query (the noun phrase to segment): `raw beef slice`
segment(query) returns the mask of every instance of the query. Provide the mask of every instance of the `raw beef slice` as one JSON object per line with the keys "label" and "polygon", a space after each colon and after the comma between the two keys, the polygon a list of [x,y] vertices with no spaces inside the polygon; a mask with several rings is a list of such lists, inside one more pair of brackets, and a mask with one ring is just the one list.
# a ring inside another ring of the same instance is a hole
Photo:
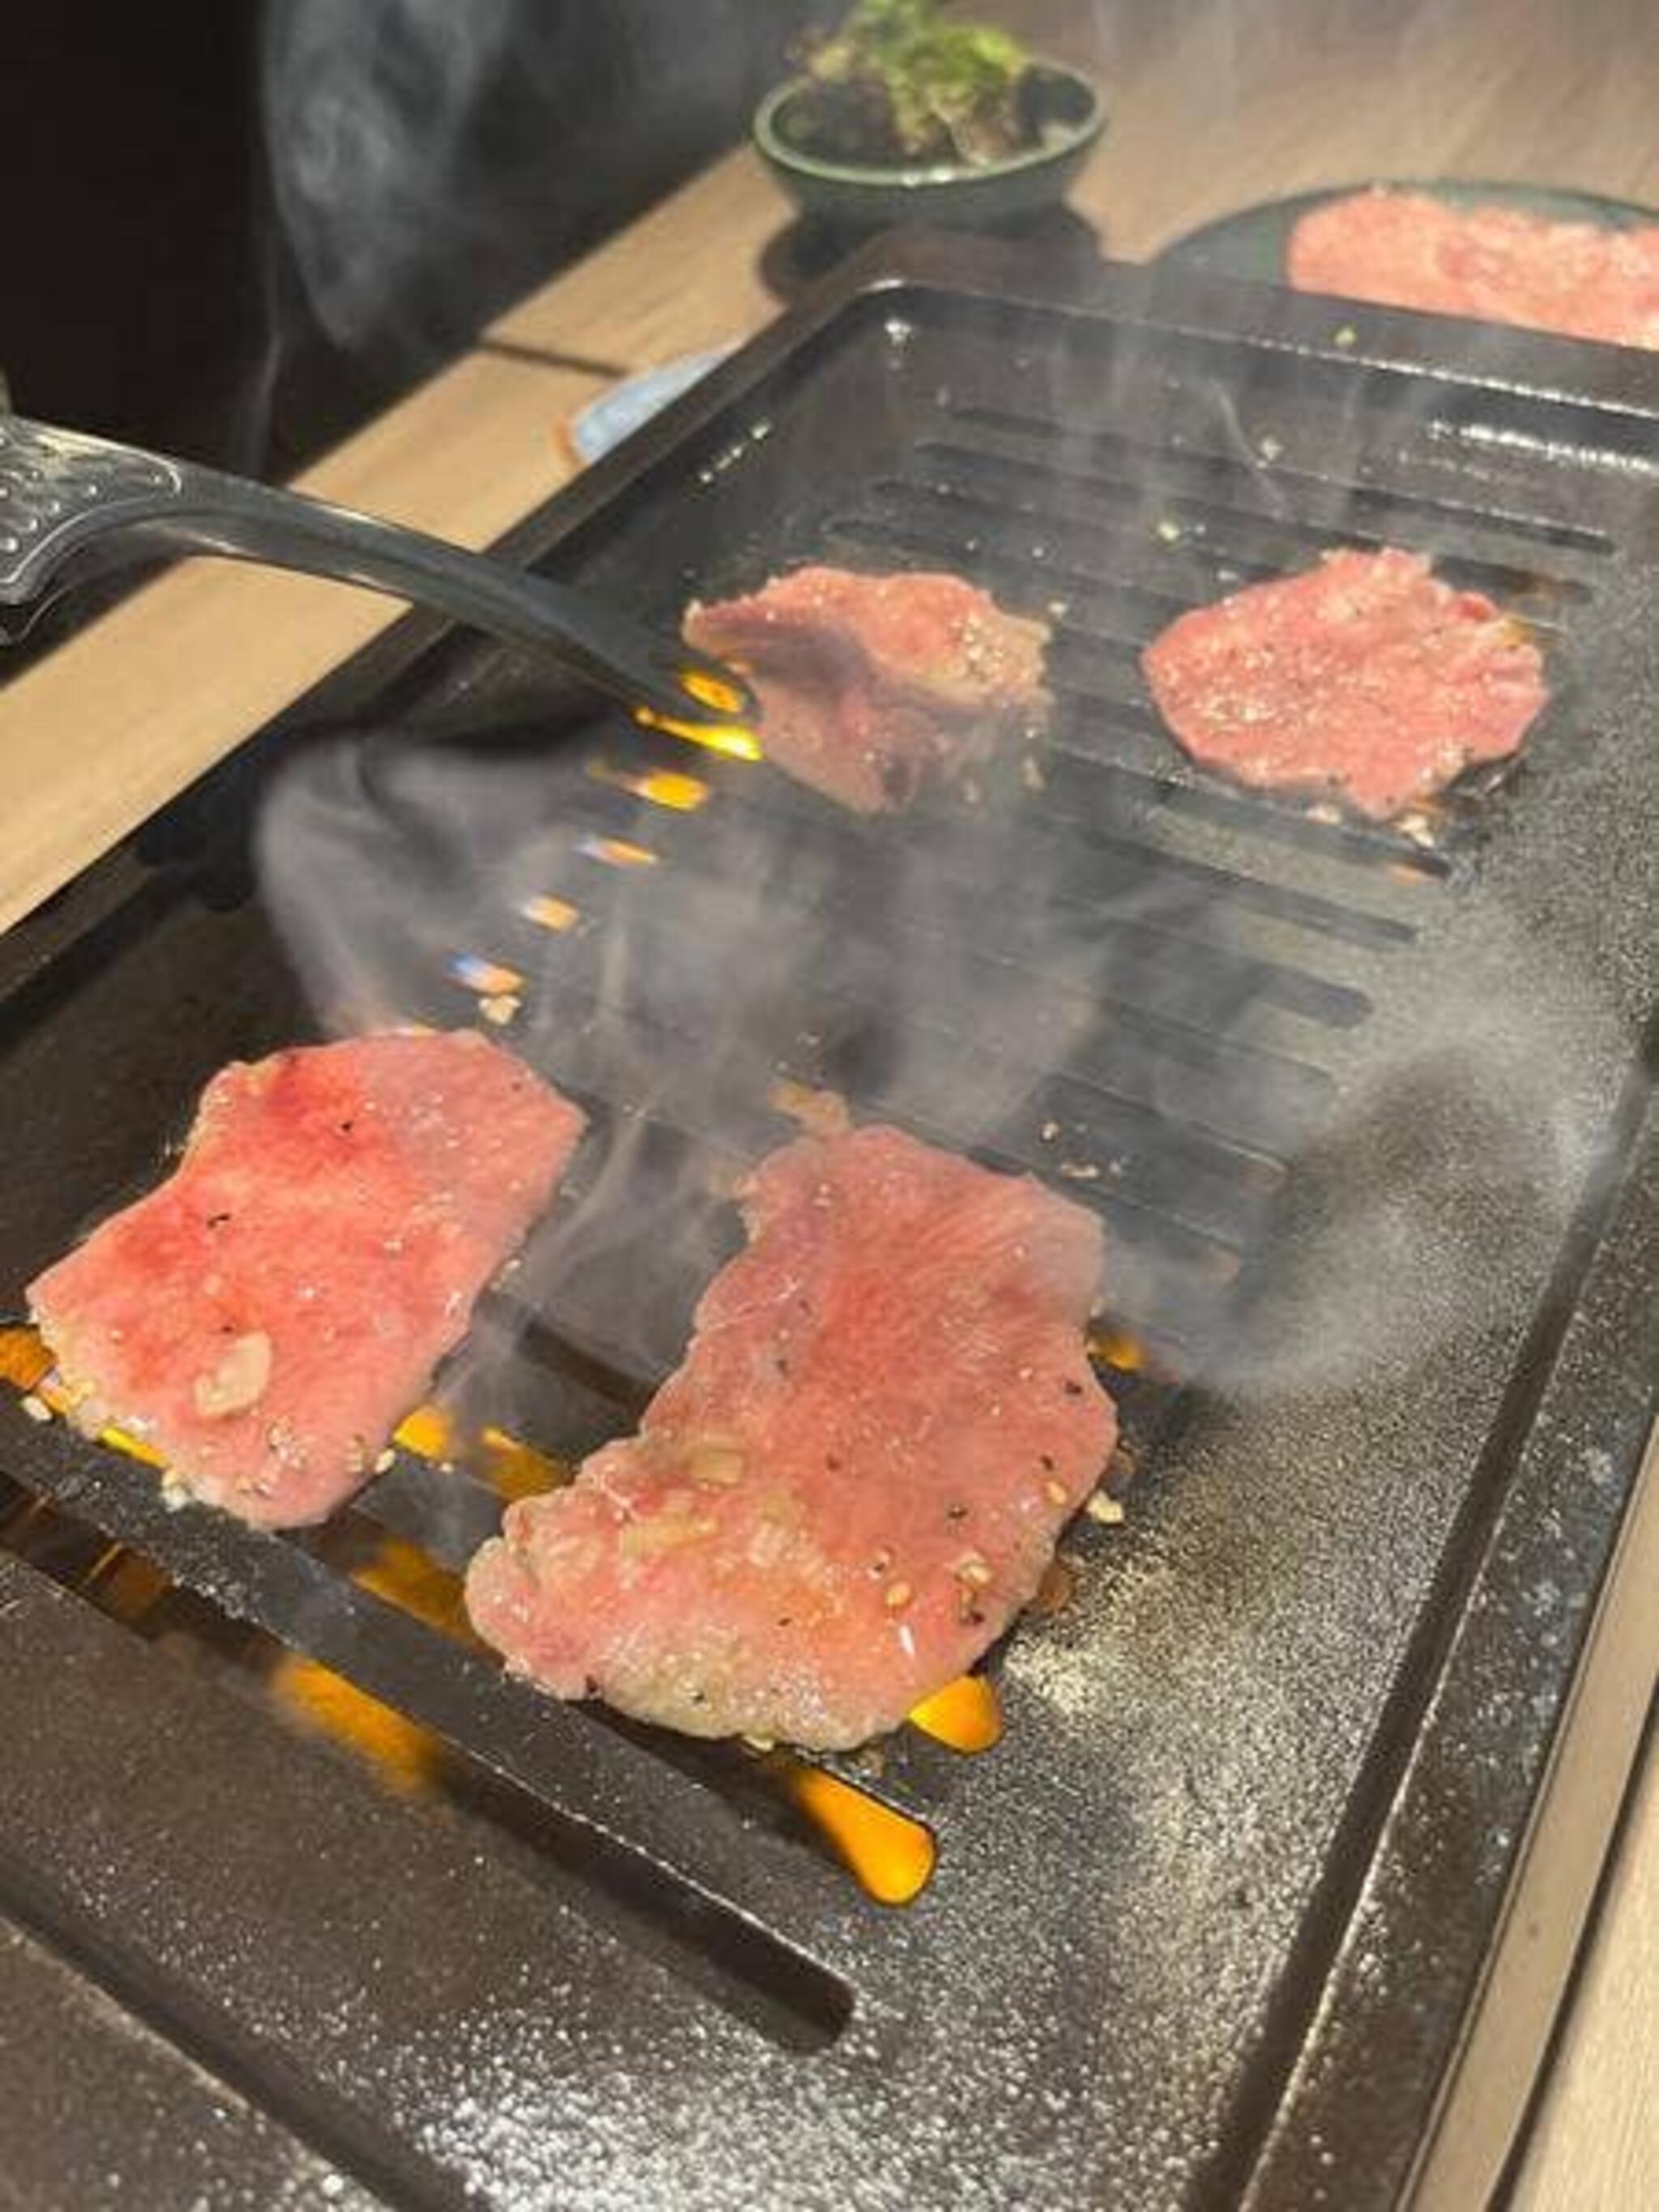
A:
{"label": "raw beef slice", "polygon": [[1194,757],[1255,787],[1339,793],[1362,813],[1382,819],[1427,798],[1471,764],[1512,754],[1547,699],[1540,656],[1521,626],[1479,592],[1458,590],[1433,577],[1426,557],[1394,550],[1332,552],[1311,572],[1251,586],[1177,618],[1146,650],[1142,665],[1160,714]]}
{"label": "raw beef slice", "polygon": [[953,574],[868,575],[824,567],[809,567],[770,582],[751,596],[688,609],[683,629],[687,641],[699,650],[733,662],[747,672],[763,708],[760,739],[767,757],[787,773],[859,813],[902,808],[927,779],[946,779],[1011,739],[1041,730],[1052,702],[1042,682],[1047,626],[1007,614],[985,592]]}
{"label": "raw beef slice", "polygon": [[1287,252],[1288,274],[1294,288],[1650,349],[1659,347],[1659,225],[1619,229],[1593,223],[1553,222],[1507,207],[1455,208],[1425,195],[1376,190],[1343,197],[1310,210],[1295,226]]}
{"label": "raw beef slice", "polygon": [[521,1671],[562,1698],[600,1697],[625,1712],[696,1735],[752,1735],[816,1747],[850,1747],[886,1729],[971,1664],[1035,1593],[1063,1525],[1101,1475],[1115,1442],[1115,1408],[1091,1371],[1082,1333],[1100,1281],[1102,1240],[1095,1217],[1029,1178],[994,1173],[885,1127],[795,1142],[763,1162],[743,1194],[750,1248],[720,1271],[702,1298],[687,1358],[648,1407],[637,1435],[591,1456],[568,1486],[517,1503],[470,1569],[466,1595],[474,1625]]}
{"label": "raw beef slice", "polygon": [[580,1112],[508,1054],[474,1033],[386,1036],[283,1051],[255,1064],[232,1063],[207,1085],[180,1164],[159,1188],[110,1219],[30,1285],[30,1305],[88,1427],[113,1423],[150,1444],[167,1462],[168,1481],[253,1523],[282,1526],[320,1521],[364,1481],[397,1421],[421,1396],[435,1364],[465,1334],[473,1302],[549,1201],[584,1123]]}

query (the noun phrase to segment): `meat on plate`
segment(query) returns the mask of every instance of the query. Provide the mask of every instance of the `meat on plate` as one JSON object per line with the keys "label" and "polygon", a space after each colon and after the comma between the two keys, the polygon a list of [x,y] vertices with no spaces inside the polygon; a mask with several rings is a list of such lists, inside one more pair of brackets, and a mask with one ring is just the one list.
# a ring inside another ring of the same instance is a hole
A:
{"label": "meat on plate", "polygon": [[1630,226],[1551,220],[1512,207],[1455,207],[1425,194],[1376,190],[1337,198],[1307,212],[1294,227],[1287,252],[1287,273],[1295,289],[1516,325],[1640,348],[1659,348],[1659,224]]}

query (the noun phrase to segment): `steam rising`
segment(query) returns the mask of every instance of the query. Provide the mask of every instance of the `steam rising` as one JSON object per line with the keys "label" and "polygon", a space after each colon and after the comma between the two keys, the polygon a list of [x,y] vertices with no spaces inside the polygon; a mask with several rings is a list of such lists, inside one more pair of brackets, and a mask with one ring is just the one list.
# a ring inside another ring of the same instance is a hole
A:
{"label": "steam rising", "polygon": [[[911,823],[830,824],[769,769],[722,766],[687,841],[684,816],[618,787],[650,764],[640,735],[611,720],[523,743],[434,744],[388,732],[343,740],[304,755],[278,786],[261,829],[264,891],[327,1027],[352,1032],[415,1019],[446,1027],[473,1020],[595,1110],[575,1197],[532,1251],[514,1293],[523,1308],[641,1382],[675,1363],[697,1293],[739,1236],[729,1195],[747,1164],[794,1133],[776,1094],[779,1077],[845,1090],[859,1119],[893,1119],[957,1150],[977,1146],[1035,1168],[1066,1194],[1107,1205],[1111,1311],[1199,1344],[1208,1379],[1239,1396],[1324,1390],[1407,1367],[1428,1348],[1476,1335],[1487,1325],[1480,1293],[1517,1240],[1549,1250],[1583,1186],[1595,1125],[1559,1079],[1577,1051],[1602,1048],[1610,1024],[1524,942],[1501,943],[1392,1030],[1380,1016],[1362,1041],[1363,1080],[1342,1084],[1291,1175],[1289,1234],[1232,1328],[1216,1329],[1211,1263],[1227,1251],[1179,1232],[1187,1200],[1170,1182],[1150,1214],[1121,1155],[1080,1146],[1031,1104],[1054,1072],[1122,1024],[1123,956],[1098,915],[1181,930],[1194,919],[1164,891],[1109,893],[1096,909],[1054,896],[1020,839],[1022,797]],[[1190,1069],[1152,1052],[1146,1098],[1185,1139],[1205,1101]],[[1213,1079],[1253,1114],[1251,1036],[1264,1010],[1241,1000],[1217,1026],[1240,1047]],[[1024,947],[1018,960],[991,958],[963,935],[963,880]],[[1263,1085],[1280,1079],[1273,1054],[1258,1060]],[[1169,1141],[1149,1126],[1143,1151]]]}
{"label": "steam rising", "polygon": [[[778,70],[800,0],[699,0],[692,9],[634,0],[599,6],[580,0],[269,0],[262,12],[261,95],[265,154],[276,227],[313,317],[347,365],[368,362],[381,383],[403,379],[470,342],[479,325],[542,280],[574,250],[738,134],[746,104]],[[309,335],[277,296],[270,314],[276,350]]]}
{"label": "steam rising", "polygon": [[[739,1238],[731,1190],[750,1162],[797,1133],[779,1081],[853,1089],[868,1118],[875,1108],[963,1148],[991,1136],[1091,1014],[1103,954],[1056,911],[1043,926],[1055,971],[1073,975],[1073,993],[1034,992],[1018,969],[983,961],[938,922],[936,876],[910,865],[902,837],[841,832],[750,811],[740,768],[697,815],[696,855],[673,856],[673,829],[686,818],[606,779],[639,768],[644,739],[612,722],[512,748],[427,744],[383,732],[304,754],[278,785],[260,825],[264,893],[327,1028],[349,1033],[415,1021],[449,1027],[473,1021],[594,1110],[573,1202],[529,1255],[514,1296],[634,1378],[647,1381],[678,1358],[695,1296]],[[702,787],[689,752],[671,790]],[[1040,921],[1050,902],[1035,884],[1030,910]]]}
{"label": "steam rising", "polygon": [[1617,1022],[1565,963],[1517,929],[1434,995],[1425,994],[1409,1022],[1391,1036],[1294,1168],[1285,1231],[1275,1243],[1259,1297],[1210,1366],[1207,1379],[1235,1397],[1250,1399],[1327,1393],[1405,1373],[1431,1352],[1470,1347],[1492,1325],[1489,1301],[1524,1251],[1547,1257],[1560,1240],[1597,1162],[1601,1116],[1563,1077],[1593,1059],[1620,1056]]}
{"label": "steam rising", "polygon": [[281,0],[266,12],[264,107],[274,192],[280,217],[318,319],[336,342],[349,347],[363,344],[426,297],[442,253],[465,248],[465,200],[455,171],[465,128],[507,46],[518,11],[508,0]]}
{"label": "steam rising", "polygon": [[[353,1031],[405,1019],[473,1018],[477,1000],[455,972],[458,953],[503,963],[526,979],[509,1040],[530,1057],[738,1154],[746,1153],[775,1079],[855,1081],[972,1143],[985,1137],[1091,1018],[1106,955],[1038,884],[1011,877],[1006,899],[1044,939],[1048,976],[1065,980],[1064,993],[1033,989],[1027,972],[964,944],[947,923],[966,894],[964,871],[997,866],[997,827],[978,825],[972,847],[933,840],[921,866],[899,833],[823,830],[817,819],[709,800],[694,860],[661,863],[677,817],[612,777],[641,779],[642,740],[615,724],[495,753],[374,736],[314,752],[283,781],[261,825],[265,893],[330,1026]],[[570,929],[536,929],[532,913],[550,895],[578,913]],[[678,779],[704,793],[696,757],[689,753]],[[746,774],[778,784],[771,770],[726,772],[735,797]]]}
{"label": "steam rising", "polygon": [[[1416,884],[1421,945],[1321,936],[1317,902],[1404,910],[1386,848],[1314,830],[1289,846],[1168,798],[1183,775],[1136,691],[1134,628],[1157,606],[1216,596],[1249,573],[1317,557],[1345,483],[1384,497],[1364,459],[1414,438],[1425,391],[1411,379],[1353,376],[1344,361],[1240,364],[1222,343],[1162,335],[1019,356],[1016,393],[1003,341],[910,326],[897,314],[860,342],[888,349],[871,377],[850,345],[806,397],[725,443],[665,503],[645,502],[582,580],[667,628],[677,600],[749,586],[794,556],[860,560],[849,524],[875,516],[881,560],[1024,575],[999,594],[1024,612],[1052,589],[1105,610],[1066,617],[1053,677],[1103,710],[1068,762],[1092,844],[1042,779],[990,781],[981,799],[866,825],[806,798],[775,770],[665,750],[619,719],[588,720],[543,684],[510,702],[495,678],[459,697],[441,732],[374,731],[303,753],[276,790],[261,831],[264,892],[329,1029],[478,1021],[595,1112],[574,1194],[526,1267],[522,1303],[643,1381],[678,1357],[695,1297],[738,1235],[729,1194],[748,1164],[793,1133],[775,1100],[779,1078],[843,1092],[856,1115],[1032,1170],[1106,1217],[1112,1318],[1176,1347],[1235,1395],[1310,1393],[1407,1373],[1427,1350],[1480,1338],[1521,1270],[1539,1279],[1583,1188],[1599,1125],[1602,1075],[1622,1057],[1613,1018],[1517,922],[1506,939],[1492,888]],[[892,477],[825,489],[827,430],[845,431],[848,410],[890,410],[855,466]],[[1489,546],[1419,499],[1385,526],[1439,559]],[[1352,1032],[1271,988],[1273,968],[1373,1001]],[[641,778],[665,759],[708,787],[690,815],[641,792]],[[1277,1223],[1249,1211],[1279,1161],[1289,1172]],[[1322,1118],[1279,1111],[1331,1072]],[[1064,478],[1052,514],[1024,489],[1033,470]],[[1216,896],[1230,873],[1291,905]],[[1219,1321],[1226,1281],[1243,1255],[1249,1296]],[[904,480],[913,443],[933,433],[926,478]],[[341,173],[320,155],[310,171],[326,197]],[[946,475],[957,500],[913,504]],[[296,0],[296,20],[331,15],[325,0]],[[1110,444],[1125,423],[1137,459]]]}

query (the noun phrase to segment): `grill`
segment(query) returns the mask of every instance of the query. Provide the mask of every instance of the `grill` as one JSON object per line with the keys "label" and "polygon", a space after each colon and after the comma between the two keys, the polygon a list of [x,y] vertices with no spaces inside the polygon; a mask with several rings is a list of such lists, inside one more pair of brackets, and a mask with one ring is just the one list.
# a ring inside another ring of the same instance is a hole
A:
{"label": "grill", "polygon": [[[313,1018],[269,903],[320,942],[293,858],[342,860],[323,1012],[487,1019],[589,1109],[596,1126],[545,1249],[486,1302],[453,1425],[574,1455],[625,1424],[680,1347],[696,1290],[737,1240],[726,1193],[811,1089],[1053,1183],[1104,1217],[1113,1271],[1096,1351],[1125,1415],[1127,1519],[1067,1536],[1071,1593],[992,1658],[1008,1733],[976,1759],[912,1726],[872,1755],[808,1762],[673,1741],[518,1686],[370,1564],[396,1539],[442,1581],[499,1516],[485,1463],[407,1431],[394,1464],[325,1532],[274,1539],[162,1500],[130,1460],[0,1403],[11,1556],[0,1556],[0,1708],[16,1779],[0,1810],[0,1904],[228,2087],[227,2160],[422,2205],[463,2203],[1194,2202],[1389,2203],[1416,2164],[1492,1941],[1637,1483],[1656,1368],[1648,1282],[1659,1158],[1651,1125],[1659,370],[1561,344],[1120,269],[1051,293],[996,251],[921,240],[848,270],[518,534],[513,552],[659,618],[803,557],[957,569],[1056,623],[1057,732],[1036,769],[864,826],[763,769],[629,729],[510,654],[411,619],[9,939],[3,987],[7,1298],[115,1198],[144,1187],[211,1069],[303,1035]],[[1397,831],[1236,792],[1188,769],[1161,734],[1139,677],[1139,647],[1178,610],[1352,541],[1419,547],[1534,626],[1554,697],[1518,772]],[[219,1654],[239,1638],[304,1656],[442,1740],[447,1786],[401,1797],[295,1735]],[[874,1905],[812,1838],[799,1781],[814,1771],[929,1832],[938,1870],[905,1911]],[[262,806],[277,868],[264,895],[252,862]]]}

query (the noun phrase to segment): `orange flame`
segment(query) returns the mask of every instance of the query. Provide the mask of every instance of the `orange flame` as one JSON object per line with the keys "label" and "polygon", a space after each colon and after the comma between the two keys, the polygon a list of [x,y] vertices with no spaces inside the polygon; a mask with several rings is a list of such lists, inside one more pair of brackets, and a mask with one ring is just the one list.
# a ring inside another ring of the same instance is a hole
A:
{"label": "orange flame", "polygon": [[[54,1379],[54,1356],[34,1328],[15,1327],[0,1331],[0,1376],[59,1416],[71,1417],[77,1402],[76,1395]],[[161,1469],[166,1462],[154,1447],[125,1430],[110,1423],[96,1430],[96,1439],[150,1467]]]}
{"label": "orange flame", "polygon": [[1091,1334],[1088,1348],[1092,1357],[1124,1372],[1139,1372],[1146,1364],[1146,1349],[1137,1338],[1121,1329],[1103,1326]]}
{"label": "orange flame", "polygon": [[634,708],[635,720],[643,727],[660,730],[699,745],[724,757],[755,763],[763,757],[761,745],[752,732],[741,724],[706,725],[664,715],[641,705]]}
{"label": "orange flame", "polygon": [[926,1826],[884,1805],[833,1775],[787,1757],[774,1765],[793,1801],[826,1838],[863,1888],[879,1903],[894,1905],[910,1903],[926,1886],[936,1864],[938,1846]]}
{"label": "orange flame", "polygon": [[[435,1783],[448,1755],[437,1735],[312,1659],[284,1652],[270,1676],[274,1692],[309,1725],[363,1756],[400,1793],[418,1794]],[[373,1559],[353,1577],[361,1587],[399,1606],[416,1617],[452,1634],[468,1634],[459,1577],[435,1565],[415,1545],[387,1536],[377,1543]]]}
{"label": "orange flame", "polygon": [[908,1717],[911,1724],[951,1749],[964,1753],[976,1753],[992,1748],[1001,1738],[1004,1724],[1000,1699],[994,1686],[982,1676],[967,1675],[957,1679],[915,1707]]}
{"label": "orange flame", "polygon": [[543,927],[562,933],[571,930],[580,918],[580,908],[565,899],[550,895],[537,895],[525,901],[521,911],[526,918]]}
{"label": "orange flame", "polygon": [[623,868],[647,868],[657,865],[659,856],[648,848],[627,840],[605,836],[583,839],[581,849],[590,857],[608,865]]}
{"label": "orange flame", "polygon": [[50,1373],[53,1362],[52,1356],[34,1328],[12,1327],[0,1329],[0,1378],[21,1391],[30,1392]]}
{"label": "orange flame", "polygon": [[630,793],[666,810],[681,812],[694,812],[701,809],[712,796],[710,787],[700,778],[689,774],[668,770],[635,772],[601,759],[590,762],[587,771],[593,780]]}
{"label": "orange flame", "polygon": [[734,716],[742,709],[743,695],[738,688],[702,671],[692,669],[681,672],[679,678],[683,689],[695,702],[729,716]]}

